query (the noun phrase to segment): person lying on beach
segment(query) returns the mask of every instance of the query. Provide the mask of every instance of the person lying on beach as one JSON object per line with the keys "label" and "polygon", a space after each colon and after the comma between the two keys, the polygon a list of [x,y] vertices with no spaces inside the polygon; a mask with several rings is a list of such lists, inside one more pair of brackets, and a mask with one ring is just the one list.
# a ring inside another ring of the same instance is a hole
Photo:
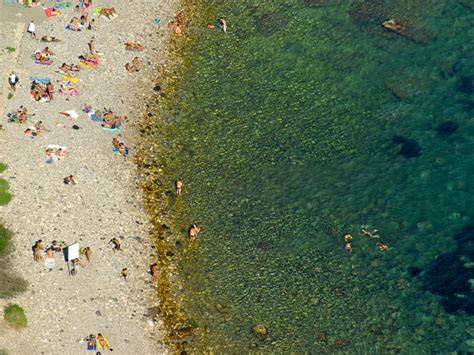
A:
{"label": "person lying on beach", "polygon": [[136,42],[126,42],[124,45],[126,50],[135,51],[142,51],[144,50],[144,46]]}
{"label": "person lying on beach", "polygon": [[196,224],[192,224],[188,230],[188,236],[191,242],[195,241],[196,240],[198,235],[200,232],[200,228],[198,228]]}
{"label": "person lying on beach", "polygon": [[113,7],[111,8],[102,8],[100,12],[100,17],[103,17],[109,20],[110,20],[118,16],[118,14],[114,8]]}
{"label": "person lying on beach", "polygon": [[77,65],[71,64],[69,65],[65,63],[64,63],[59,67],[60,72],[66,75],[73,77],[75,76],[75,73],[80,71],[80,67]]}
{"label": "person lying on beach", "polygon": [[156,281],[158,274],[158,267],[157,263],[155,263],[150,266],[151,280],[151,282],[156,282]]}
{"label": "person lying on beach", "polygon": [[42,42],[60,42],[60,38],[59,40],[58,38],[54,36],[44,35],[41,39]]}
{"label": "person lying on beach", "polygon": [[115,237],[111,239],[109,243],[112,243],[113,245],[113,251],[115,255],[119,250],[123,255],[124,251],[121,247],[121,241]]}
{"label": "person lying on beach", "polygon": [[97,338],[98,346],[99,344],[99,349],[105,350],[109,349],[107,350],[113,351],[113,349],[111,348],[109,343],[105,336],[104,336],[100,333],[98,333]]}
{"label": "person lying on beach", "polygon": [[[125,115],[121,117],[115,115],[113,111],[109,109],[108,110],[104,108],[105,112],[102,117],[103,122],[101,123],[102,127],[107,128],[117,128],[121,126],[126,122],[128,122],[128,118]],[[100,117],[97,114],[96,112],[96,117]],[[119,146],[116,147],[119,148]]]}
{"label": "person lying on beach", "polygon": [[34,126],[34,127],[36,131],[36,135],[39,135],[45,132],[49,131],[44,125],[42,121],[41,120],[37,122],[36,122]]}
{"label": "person lying on beach", "polygon": [[134,57],[131,62],[132,63],[126,63],[125,67],[127,71],[131,73],[140,71],[142,67],[142,64],[139,58],[138,57]]}
{"label": "person lying on beach", "polygon": [[125,144],[116,138],[113,138],[112,142],[113,148],[112,146],[112,150],[114,153],[118,153],[125,157],[128,156],[129,152],[129,148],[125,146]]}
{"label": "person lying on beach", "polygon": [[74,176],[72,175],[68,175],[70,176],[66,176],[63,180],[64,184],[69,185],[76,185],[77,183]]}
{"label": "person lying on beach", "polygon": [[125,279],[123,280],[127,281],[128,274],[128,270],[127,268],[123,268],[121,274],[121,276]]}
{"label": "person lying on beach", "polygon": [[75,86],[75,85],[70,82],[62,82],[58,91],[59,94],[67,96],[75,96],[79,95],[79,91]]}
{"label": "person lying on beach", "polygon": [[41,50],[41,54],[42,53],[46,56],[53,56],[56,54],[50,50],[48,46],[44,48]]}
{"label": "person lying on beach", "polygon": [[41,51],[35,51],[33,55],[33,59],[38,63],[51,63],[51,59],[49,55],[46,54]]}

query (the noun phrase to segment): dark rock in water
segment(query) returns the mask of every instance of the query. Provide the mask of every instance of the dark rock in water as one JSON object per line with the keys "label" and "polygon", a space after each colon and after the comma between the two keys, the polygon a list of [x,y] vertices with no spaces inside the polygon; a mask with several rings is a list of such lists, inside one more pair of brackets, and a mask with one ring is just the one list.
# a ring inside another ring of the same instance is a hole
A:
{"label": "dark rock in water", "polygon": [[350,341],[347,339],[344,338],[340,338],[335,340],[334,346],[337,348],[343,348],[350,344]]}
{"label": "dark rock in water", "polygon": [[471,78],[465,77],[461,77],[460,83],[458,85],[458,91],[464,94],[470,95],[470,94],[474,93],[474,82]]}
{"label": "dark rock in water", "polygon": [[415,140],[406,138],[406,137],[401,136],[397,135],[392,138],[392,141],[394,144],[401,145],[400,149],[399,154],[405,157],[406,158],[412,158],[420,156],[421,152],[421,148],[417,142]]}
{"label": "dark rock in water", "polygon": [[161,86],[159,85],[155,85],[153,89],[155,92],[160,92],[161,90]]}
{"label": "dark rock in water", "polygon": [[437,127],[437,131],[440,136],[448,136],[454,133],[459,127],[459,126],[456,122],[452,121],[447,121],[442,123]]}
{"label": "dark rock in water", "polygon": [[153,180],[154,184],[158,186],[161,186],[162,184],[161,180],[157,178],[158,179]]}
{"label": "dark rock in water", "polygon": [[459,311],[463,311],[469,314],[474,314],[474,290],[469,280],[474,279],[474,265],[471,260],[474,260],[474,225],[467,225],[461,232],[457,233],[454,237],[457,247],[455,251],[439,255],[426,269],[422,279],[424,283],[424,288],[442,297],[442,305],[446,312],[451,313]]}
{"label": "dark rock in water", "polygon": [[258,32],[264,35],[270,35],[282,29],[286,26],[287,22],[286,17],[279,13],[269,13],[260,16],[256,18],[256,27]]}
{"label": "dark rock in water", "polygon": [[173,257],[175,254],[171,251],[167,251],[166,254],[166,256],[171,257]]}
{"label": "dark rock in water", "polygon": [[408,271],[412,277],[417,277],[422,271],[422,269],[418,267],[412,267],[408,268]]}

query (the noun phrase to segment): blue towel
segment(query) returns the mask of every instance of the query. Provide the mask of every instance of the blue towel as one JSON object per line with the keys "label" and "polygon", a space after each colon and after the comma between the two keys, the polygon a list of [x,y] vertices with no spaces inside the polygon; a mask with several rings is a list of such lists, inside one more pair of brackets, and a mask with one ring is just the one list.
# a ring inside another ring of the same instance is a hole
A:
{"label": "blue towel", "polygon": [[32,81],[35,81],[39,83],[47,83],[51,81],[50,78],[46,77],[30,77],[31,82]]}

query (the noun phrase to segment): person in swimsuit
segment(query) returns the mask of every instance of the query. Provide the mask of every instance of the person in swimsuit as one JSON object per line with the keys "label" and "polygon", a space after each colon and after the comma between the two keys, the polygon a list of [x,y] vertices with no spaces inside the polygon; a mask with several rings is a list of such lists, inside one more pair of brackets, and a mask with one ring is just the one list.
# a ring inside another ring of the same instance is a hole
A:
{"label": "person in swimsuit", "polygon": [[113,244],[113,251],[115,255],[117,251],[119,251],[123,254],[124,251],[123,250],[121,247],[121,241],[115,237],[111,239],[110,242],[111,243]]}
{"label": "person in swimsuit", "polygon": [[175,185],[176,193],[178,196],[181,195],[183,186],[183,182],[182,179],[178,178],[175,182]]}
{"label": "person in swimsuit", "polygon": [[198,235],[200,232],[200,228],[198,228],[196,224],[193,224],[188,230],[188,236],[191,242],[195,241],[196,240]]}
{"label": "person in swimsuit", "polygon": [[157,263],[155,263],[150,266],[151,280],[152,282],[156,282],[156,281],[158,274],[158,267]]}

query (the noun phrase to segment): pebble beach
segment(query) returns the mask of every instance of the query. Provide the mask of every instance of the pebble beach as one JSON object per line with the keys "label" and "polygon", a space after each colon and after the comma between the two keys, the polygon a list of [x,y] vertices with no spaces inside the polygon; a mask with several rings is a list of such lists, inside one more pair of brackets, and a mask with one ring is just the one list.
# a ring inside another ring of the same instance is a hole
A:
{"label": "pebble beach", "polygon": [[[14,271],[21,275],[28,283],[27,291],[11,299],[0,301],[0,309],[10,302],[23,306],[28,319],[28,326],[19,332],[8,328],[0,316],[0,347],[12,354],[73,354],[86,352],[85,336],[100,333],[106,335],[114,352],[121,354],[150,354],[167,353],[160,340],[162,323],[153,311],[158,305],[156,285],[150,282],[149,267],[158,258],[149,234],[151,228],[141,204],[141,196],[133,158],[137,135],[137,129],[147,97],[154,90],[153,74],[155,69],[166,62],[168,32],[166,25],[176,14],[177,1],[132,0],[126,2],[107,0],[93,3],[92,10],[98,6],[115,8],[118,16],[110,21],[95,16],[98,30],[69,31],[65,28],[73,16],[74,7],[63,8],[60,15],[48,18],[38,9],[8,9],[8,16],[1,16],[0,29],[1,42],[0,55],[2,125],[0,161],[9,167],[3,176],[9,182],[13,200],[1,209],[2,222],[13,232],[13,250],[10,254]],[[63,76],[57,70],[62,63],[78,63],[78,57],[88,52],[88,43],[92,38],[95,43],[95,50],[99,53],[100,63],[96,68],[82,68],[76,76],[79,95],[72,98],[55,93],[51,102],[35,102],[30,93],[31,77],[48,77],[57,89]],[[54,240],[64,241],[67,246],[77,241],[81,247],[90,247],[93,251],[91,264],[79,268],[75,276],[70,275],[62,253],[55,253],[55,267],[49,272],[43,262],[34,262],[31,247],[40,238],[46,245]],[[118,132],[107,132],[80,109],[84,103],[98,110],[108,108],[129,119]],[[47,46],[54,52],[52,65],[38,65],[31,59],[32,53]],[[67,147],[67,156],[49,165],[44,150],[51,144]],[[16,110],[23,104],[31,115],[25,124],[7,122],[6,114]],[[129,157],[113,154],[111,143],[114,136],[125,142],[130,151]],[[25,129],[41,120],[48,131],[35,137],[24,133]],[[136,56],[140,58],[144,67],[137,73],[128,73],[124,66]],[[12,97],[8,99],[8,76],[14,70],[20,80]],[[37,39],[32,39],[25,29],[30,19],[29,11],[35,14]],[[123,44],[128,41],[138,42],[146,48],[141,52],[127,52]],[[115,255],[109,242],[113,238],[120,239],[124,252]],[[61,38],[59,43],[41,43],[40,38],[45,35]],[[74,174],[78,185],[64,185],[63,177]],[[76,111],[78,118],[60,115],[66,111]],[[129,275],[126,282],[121,275],[122,268],[128,268]],[[54,5],[47,1],[39,7]],[[6,47],[15,48],[15,52],[7,51]]]}

